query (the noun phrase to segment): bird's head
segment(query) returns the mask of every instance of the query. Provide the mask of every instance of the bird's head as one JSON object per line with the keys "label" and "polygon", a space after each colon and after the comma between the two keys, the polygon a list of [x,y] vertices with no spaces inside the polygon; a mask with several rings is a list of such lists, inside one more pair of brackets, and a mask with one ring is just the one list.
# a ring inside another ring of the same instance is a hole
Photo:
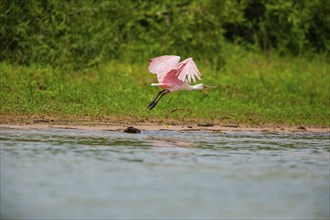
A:
{"label": "bird's head", "polygon": [[197,84],[193,86],[194,90],[202,90],[206,88],[217,88],[213,86],[207,86],[203,84]]}

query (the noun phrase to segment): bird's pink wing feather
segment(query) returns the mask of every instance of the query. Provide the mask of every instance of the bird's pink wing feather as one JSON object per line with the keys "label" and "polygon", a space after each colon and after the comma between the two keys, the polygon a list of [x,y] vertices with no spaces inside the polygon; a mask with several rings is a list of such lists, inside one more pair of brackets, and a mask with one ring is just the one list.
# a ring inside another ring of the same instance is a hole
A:
{"label": "bird's pink wing feather", "polygon": [[195,83],[196,81],[195,77],[197,77],[200,81],[201,79],[201,74],[192,58],[188,58],[180,63],[179,68],[178,66],[179,70],[177,73],[177,76],[179,80],[184,81],[188,78],[188,82],[191,83],[191,78]]}
{"label": "bird's pink wing feather", "polygon": [[178,69],[173,69],[171,70],[165,74],[163,79],[162,82],[162,83],[167,85],[171,87],[171,86],[180,85],[184,84],[184,82],[178,79],[177,75]]}
{"label": "bird's pink wing feather", "polygon": [[176,68],[180,60],[180,56],[170,55],[163,55],[165,56],[156,57],[151,59],[148,67],[148,71],[152,73],[157,74],[158,81],[161,81],[164,77],[166,73],[175,68]]}

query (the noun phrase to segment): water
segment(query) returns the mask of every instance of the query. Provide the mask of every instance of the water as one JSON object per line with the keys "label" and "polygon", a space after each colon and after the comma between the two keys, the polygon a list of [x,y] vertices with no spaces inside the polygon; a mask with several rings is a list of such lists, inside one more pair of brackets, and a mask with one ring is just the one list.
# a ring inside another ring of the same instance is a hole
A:
{"label": "water", "polygon": [[1,142],[1,198],[0,209],[2,218],[58,219],[63,218],[87,219],[108,218],[144,219],[175,218],[216,219],[227,218],[277,218],[306,219],[329,218],[329,159],[330,145],[329,134],[305,133],[282,133],[228,132],[223,133],[201,132],[144,131],[140,134],[129,134],[113,131],[96,131],[65,129],[31,130],[2,129],[0,138]]}

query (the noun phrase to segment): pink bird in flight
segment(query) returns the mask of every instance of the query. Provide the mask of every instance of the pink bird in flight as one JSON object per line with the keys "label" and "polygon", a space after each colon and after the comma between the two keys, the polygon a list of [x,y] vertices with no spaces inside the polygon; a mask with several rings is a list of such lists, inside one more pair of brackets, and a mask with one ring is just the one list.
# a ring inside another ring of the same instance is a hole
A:
{"label": "pink bird in flight", "polygon": [[158,83],[152,83],[151,86],[158,86],[164,89],[159,92],[155,99],[148,105],[149,110],[153,109],[157,104],[162,97],[168,93],[177,91],[182,90],[202,90],[209,87],[202,84],[190,85],[192,79],[195,83],[197,79],[201,80],[201,74],[192,58],[188,58],[180,62],[180,56],[172,55],[164,55],[158,57],[152,58],[148,67],[148,71],[152,73],[157,75]]}

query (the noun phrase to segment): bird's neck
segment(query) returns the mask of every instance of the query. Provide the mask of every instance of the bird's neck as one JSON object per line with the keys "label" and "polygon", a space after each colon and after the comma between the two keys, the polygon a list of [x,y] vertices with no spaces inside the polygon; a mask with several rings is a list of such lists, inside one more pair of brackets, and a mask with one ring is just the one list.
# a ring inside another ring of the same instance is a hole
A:
{"label": "bird's neck", "polygon": [[195,85],[191,86],[193,85],[189,85],[188,90],[203,90],[203,85],[201,84],[197,84]]}

